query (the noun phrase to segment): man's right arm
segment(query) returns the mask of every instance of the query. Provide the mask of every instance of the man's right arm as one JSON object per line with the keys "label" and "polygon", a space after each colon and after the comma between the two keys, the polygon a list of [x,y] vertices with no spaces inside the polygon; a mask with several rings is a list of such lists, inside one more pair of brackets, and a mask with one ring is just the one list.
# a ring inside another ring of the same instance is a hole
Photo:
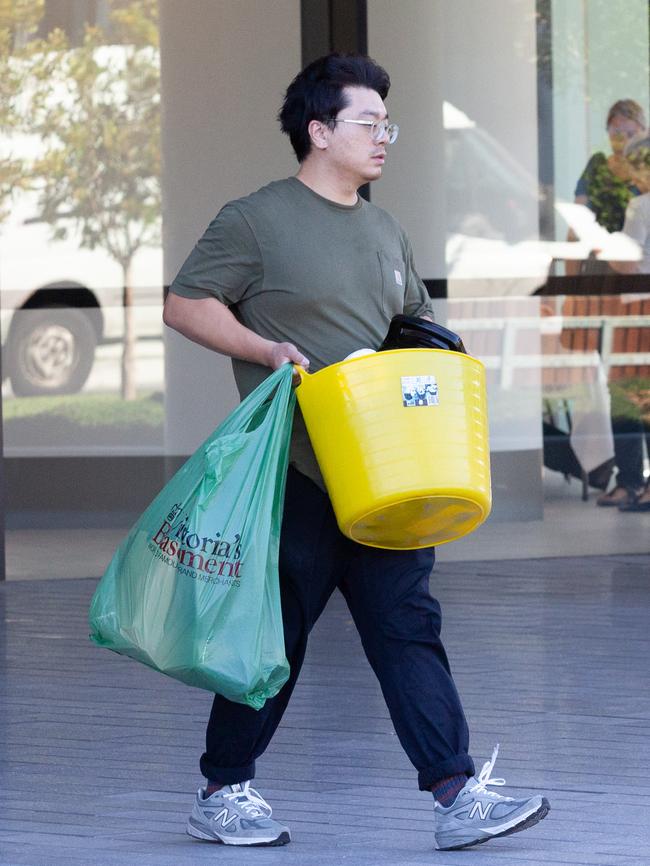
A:
{"label": "man's right arm", "polygon": [[170,291],[165,301],[163,312],[163,320],[165,324],[199,345],[225,355],[269,367],[274,370],[288,362],[300,364],[306,368],[310,362],[292,343],[278,343],[264,338],[242,325],[225,304],[213,297],[198,299],[185,298]]}
{"label": "man's right arm", "polygon": [[251,228],[237,203],[228,203],[214,218],[186,260],[172,284],[164,304],[163,319],[166,325],[202,346],[225,355],[276,369],[288,361],[306,366],[309,362],[293,344],[275,342],[262,337],[239,322],[230,308],[244,297],[248,286],[263,279],[263,266],[258,245]]}

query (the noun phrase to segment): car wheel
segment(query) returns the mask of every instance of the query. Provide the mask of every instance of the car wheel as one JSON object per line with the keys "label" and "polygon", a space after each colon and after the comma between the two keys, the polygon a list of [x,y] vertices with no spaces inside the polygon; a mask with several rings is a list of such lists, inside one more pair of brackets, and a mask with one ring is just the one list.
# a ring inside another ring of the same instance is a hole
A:
{"label": "car wheel", "polygon": [[8,345],[8,362],[9,376],[14,394],[18,396],[51,395],[69,394],[79,391],[87,380],[94,361],[97,335],[88,317],[80,309],[55,307],[17,311],[14,317]]}

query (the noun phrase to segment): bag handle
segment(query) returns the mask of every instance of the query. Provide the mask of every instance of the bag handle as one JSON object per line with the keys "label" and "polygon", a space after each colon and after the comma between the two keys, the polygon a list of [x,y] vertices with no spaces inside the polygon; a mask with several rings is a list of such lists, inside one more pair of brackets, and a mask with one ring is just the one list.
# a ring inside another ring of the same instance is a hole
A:
{"label": "bag handle", "polygon": [[203,445],[204,474],[201,481],[197,504],[199,508],[205,509],[230,467],[249,440],[249,426],[258,411],[268,403],[268,407],[264,418],[260,424],[255,427],[256,431],[268,423],[274,423],[279,415],[285,415],[295,399],[292,390],[293,367],[289,362],[276,370],[262,382],[218,428]]}
{"label": "bag handle", "polygon": [[274,398],[280,405],[289,403],[292,390],[293,367],[291,363],[287,362],[273,372],[250,394],[237,407],[218,427],[204,444],[206,445],[214,438],[228,433],[245,431],[253,418],[258,411],[268,400],[276,392]]}

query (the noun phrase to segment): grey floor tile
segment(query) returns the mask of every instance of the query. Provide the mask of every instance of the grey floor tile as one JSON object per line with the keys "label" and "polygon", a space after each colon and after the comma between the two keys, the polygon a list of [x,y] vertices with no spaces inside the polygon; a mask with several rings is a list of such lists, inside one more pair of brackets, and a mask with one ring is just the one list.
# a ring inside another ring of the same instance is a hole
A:
{"label": "grey floor tile", "polygon": [[334,596],[314,631],[303,674],[278,734],[258,766],[257,785],[273,804],[276,816],[291,823],[295,842],[283,849],[243,851],[194,842],[184,835],[185,817],[200,779],[197,767],[211,696],[161,676],[131,661],[97,649],[87,639],[86,611],[96,580],[49,580],[9,582],[0,589],[0,866],[186,866],[197,864],[284,866],[430,866],[650,866],[650,692],[647,679],[650,654],[650,557],[620,555],[577,559],[441,562],[430,583],[443,608],[445,641],[471,726],[473,752],[479,769],[497,741],[502,746],[496,770],[514,794],[544,789],[553,803],[549,818],[533,830],[465,852],[434,852],[430,796],[417,791],[416,776],[400,745],[342,598]]}

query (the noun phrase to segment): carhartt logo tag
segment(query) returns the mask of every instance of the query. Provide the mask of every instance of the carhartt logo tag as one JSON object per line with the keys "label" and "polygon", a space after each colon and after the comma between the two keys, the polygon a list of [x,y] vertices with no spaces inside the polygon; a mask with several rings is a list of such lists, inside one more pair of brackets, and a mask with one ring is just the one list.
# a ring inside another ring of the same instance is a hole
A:
{"label": "carhartt logo tag", "polygon": [[399,270],[395,269],[394,272],[396,284],[403,287],[403,283],[402,276]]}
{"label": "carhartt logo tag", "polygon": [[481,820],[486,820],[489,816],[491,810],[494,804],[492,803],[486,803],[484,804],[477,800],[474,804],[469,814],[469,818],[472,819],[478,813]]}

